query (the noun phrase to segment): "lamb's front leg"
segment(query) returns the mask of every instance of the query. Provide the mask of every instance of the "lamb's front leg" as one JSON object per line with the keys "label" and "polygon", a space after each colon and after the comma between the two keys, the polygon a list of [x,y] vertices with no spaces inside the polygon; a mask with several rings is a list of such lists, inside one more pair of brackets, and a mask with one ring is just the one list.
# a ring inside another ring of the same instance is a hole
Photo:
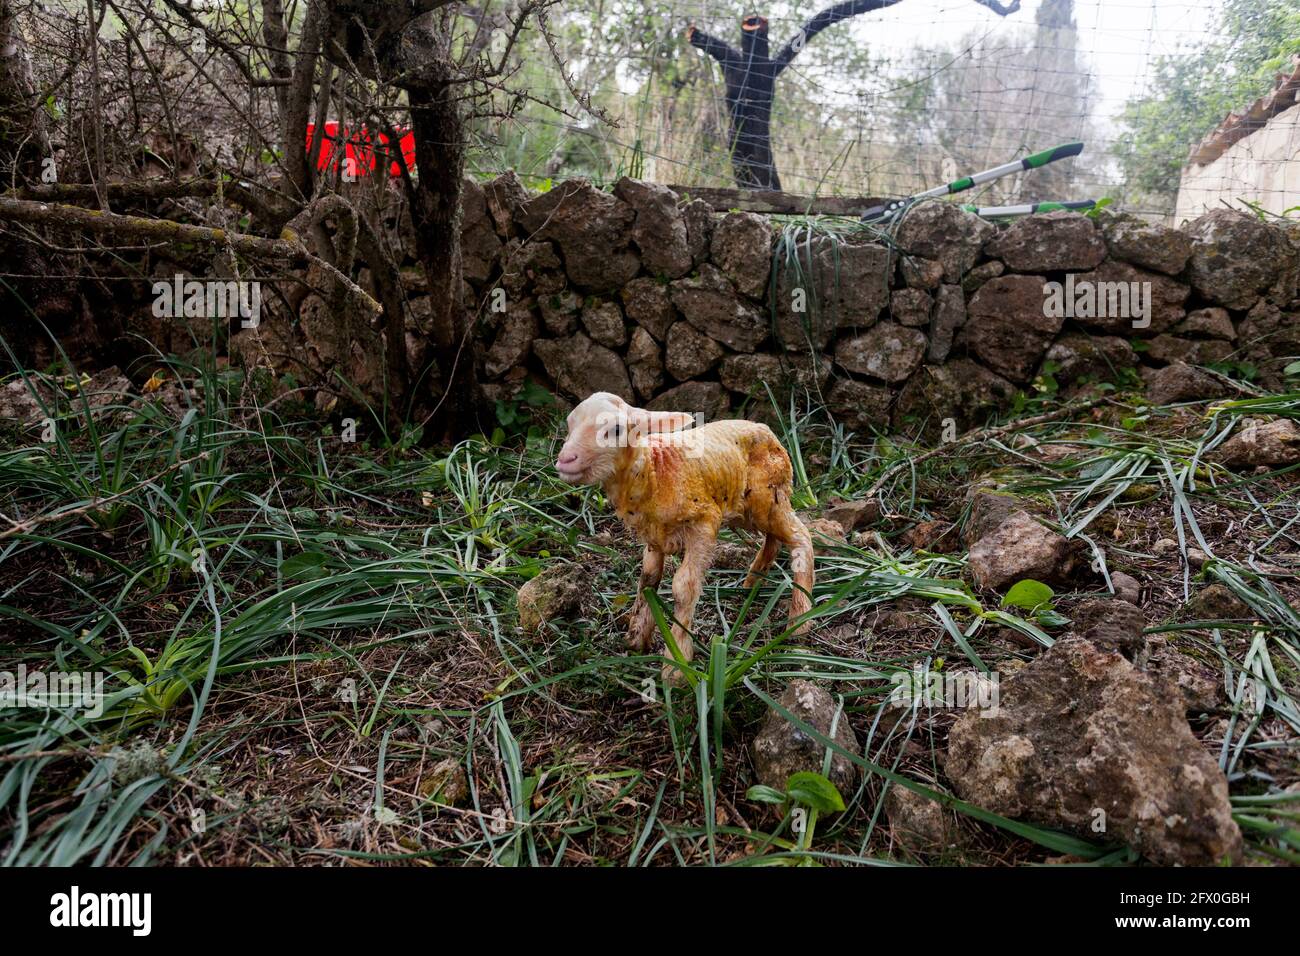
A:
{"label": "lamb's front leg", "polygon": [[[674,615],[675,621],[671,631],[672,639],[684,660],[691,661],[694,651],[691,634],[694,611],[702,590],[704,578],[712,563],[716,542],[717,528],[698,528],[688,534],[684,543],[685,547],[681,563],[673,579]],[[669,680],[678,681],[681,675],[670,647],[666,653],[667,661],[664,667],[664,677]]]}
{"label": "lamb's front leg", "polygon": [[656,628],[653,614],[644,596],[645,588],[657,589],[662,577],[664,566],[664,553],[656,547],[648,545],[644,549],[642,567],[636,596],[630,616],[628,639],[628,646],[633,652],[646,653],[651,649]]}

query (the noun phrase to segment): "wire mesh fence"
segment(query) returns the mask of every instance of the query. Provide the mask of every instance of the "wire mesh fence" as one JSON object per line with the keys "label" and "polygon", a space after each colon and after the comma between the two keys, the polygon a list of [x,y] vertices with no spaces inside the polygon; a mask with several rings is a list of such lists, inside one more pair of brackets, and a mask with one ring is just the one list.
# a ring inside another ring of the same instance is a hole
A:
{"label": "wire mesh fence", "polygon": [[[674,0],[662,3],[572,5],[556,14],[569,83],[541,65],[529,80],[530,105],[510,121],[482,127],[474,162],[482,173],[512,168],[535,184],[579,174],[603,181],[625,174],[686,186],[754,186],[746,155],[756,134],[741,113],[761,112],[780,188],[802,195],[903,196],[1060,143],[1083,140],[1088,149],[1074,161],[988,185],[975,200],[986,205],[1111,197],[1129,209],[1155,218],[1173,215],[1182,167],[1217,183],[1205,202],[1242,198],[1278,214],[1296,203],[1295,136],[1262,149],[1242,140],[1232,161],[1207,172],[1189,161],[1193,147],[1236,105],[1229,94],[1196,106],[1198,114],[1179,126],[1127,122],[1154,96],[1169,96],[1190,65],[1213,73],[1222,24],[1222,4],[1179,0],[1026,0],[998,11],[979,0],[896,0],[890,4],[805,2],[763,4]],[[571,85],[587,91],[609,121],[547,108],[572,104]],[[1217,70],[1240,73],[1244,51],[1221,53]],[[849,14],[818,31],[818,14],[847,10]],[[738,95],[733,76],[736,56],[750,86]],[[1295,111],[1270,120],[1294,128]],[[763,76],[763,63],[776,59],[775,77]],[[1156,170],[1143,178],[1132,174],[1144,162]]]}

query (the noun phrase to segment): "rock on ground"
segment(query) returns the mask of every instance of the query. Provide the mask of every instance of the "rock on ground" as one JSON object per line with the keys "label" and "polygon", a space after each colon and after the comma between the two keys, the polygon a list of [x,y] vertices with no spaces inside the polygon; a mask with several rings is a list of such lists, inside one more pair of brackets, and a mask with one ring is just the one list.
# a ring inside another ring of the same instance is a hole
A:
{"label": "rock on ground", "polygon": [[978,539],[969,551],[969,566],[974,583],[980,589],[1001,589],[1023,579],[1046,581],[1060,580],[1068,572],[1071,561],[1068,542],[1062,535],[1045,527],[1022,510],[1015,510],[993,530]]}
{"label": "rock on ground", "polygon": [[[752,747],[755,770],[760,783],[784,791],[788,777],[797,772],[822,772],[826,748],[790,722],[775,709],[771,709]],[[779,698],[781,706],[850,753],[859,753],[859,744],[846,715],[841,711],[836,722],[837,704],[829,693],[812,682],[796,679],[791,682]],[[857,780],[857,766],[841,754],[833,754],[827,776],[846,801],[851,797]],[[834,721],[835,734],[830,733]]]}
{"label": "rock on ground", "polygon": [[960,797],[993,812],[1098,838],[1094,824],[1104,824],[1104,837],[1123,839],[1152,861],[1165,865],[1211,865],[1240,859],[1243,840],[1232,816],[1226,778],[1191,731],[1184,716],[1184,701],[1159,679],[1138,670],[1122,656],[1074,635],[1062,640],[1024,668],[1001,681],[997,713],[970,711],[960,716],[950,732],[946,771]]}
{"label": "rock on ground", "polygon": [[583,597],[590,586],[589,574],[583,566],[578,564],[564,564],[547,568],[520,587],[517,593],[517,603],[520,627],[527,633],[538,632],[547,622],[568,617],[579,611]]}
{"label": "rock on ground", "polygon": [[15,422],[30,425],[41,421],[46,415],[33,392],[37,393],[48,408],[52,408],[52,391],[42,383],[34,382],[31,387],[21,378],[14,378],[0,387],[0,420]]}
{"label": "rock on ground", "polygon": [[961,842],[961,834],[955,814],[937,801],[895,784],[890,786],[885,798],[884,810],[889,823],[891,840],[895,845],[915,854],[933,854]]}
{"label": "rock on ground", "polygon": [[1155,405],[1165,405],[1223,397],[1228,391],[1228,387],[1213,375],[1185,363],[1176,362],[1162,368],[1143,372],[1148,399]]}
{"label": "rock on ground", "polygon": [[814,546],[814,553],[820,555],[828,553],[837,545],[847,544],[846,528],[837,521],[826,517],[812,517],[800,515],[802,521],[809,532]]}
{"label": "rock on ground", "polygon": [[1249,620],[1255,615],[1246,603],[1223,584],[1215,582],[1208,585],[1196,593],[1185,606],[1186,617],[1199,620]]}
{"label": "rock on ground", "polygon": [[444,806],[462,807],[470,804],[470,789],[467,773],[460,761],[454,758],[447,758],[434,765],[420,781],[418,789],[421,794]]}
{"label": "rock on ground", "polygon": [[90,406],[92,417],[98,419],[108,412],[120,409],[130,401],[131,383],[115,365],[97,372],[76,389],[64,389],[61,395],[44,379],[29,375],[27,379],[20,377],[12,379],[0,387],[0,420],[18,423],[26,427],[43,423],[48,413],[57,416],[68,412],[79,418],[83,412],[82,394]]}
{"label": "rock on ground", "polygon": [[1111,571],[1110,577],[1116,598],[1137,606],[1141,604],[1141,584],[1136,578],[1123,572]]}
{"label": "rock on ground", "polygon": [[1088,598],[1081,602],[1071,613],[1073,635],[1089,641],[1100,649],[1114,651],[1131,661],[1141,664],[1145,659],[1146,641],[1143,632],[1145,625],[1145,617],[1136,605],[1118,598]]}
{"label": "rock on ground", "polygon": [[823,516],[839,524],[848,534],[877,521],[881,515],[881,508],[879,503],[874,497],[860,500],[844,501],[836,499],[829,502]]}
{"label": "rock on ground", "polygon": [[1000,491],[995,480],[985,479],[974,484],[967,491],[965,512],[966,516],[961,529],[961,540],[969,548],[981,538],[995,531],[1001,523],[1015,511],[1025,510],[1027,503],[1012,493]]}
{"label": "rock on ground", "polygon": [[1300,462],[1300,427],[1291,419],[1278,418],[1267,422],[1252,421],[1226,441],[1216,452],[1215,459],[1229,468],[1237,469],[1261,467],[1276,468],[1291,465]]}
{"label": "rock on ground", "polygon": [[1144,670],[1164,680],[1177,691],[1183,702],[1187,714],[1203,714],[1218,710],[1227,701],[1222,672],[1208,666],[1181,652],[1172,641],[1162,635],[1150,635],[1147,639],[1147,661]]}

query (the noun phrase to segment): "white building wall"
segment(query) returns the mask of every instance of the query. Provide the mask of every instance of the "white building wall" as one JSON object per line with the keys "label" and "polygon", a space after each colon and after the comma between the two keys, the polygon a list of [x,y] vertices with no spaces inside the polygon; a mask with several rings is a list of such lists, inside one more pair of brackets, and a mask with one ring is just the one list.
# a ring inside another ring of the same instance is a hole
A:
{"label": "white building wall", "polygon": [[1267,211],[1278,214],[1300,205],[1300,104],[1272,116],[1267,124],[1229,147],[1218,159],[1205,166],[1190,164],[1183,172],[1176,204],[1174,225],[1195,218],[1210,209],[1222,207],[1226,203],[1241,209],[1240,199],[1257,203]]}

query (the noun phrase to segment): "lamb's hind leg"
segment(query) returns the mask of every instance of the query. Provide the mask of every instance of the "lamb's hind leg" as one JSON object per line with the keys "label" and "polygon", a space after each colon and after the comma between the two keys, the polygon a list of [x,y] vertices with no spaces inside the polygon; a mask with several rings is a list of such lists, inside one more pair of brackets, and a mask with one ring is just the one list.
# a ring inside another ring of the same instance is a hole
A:
{"label": "lamb's hind leg", "polygon": [[[811,609],[812,605],[811,597],[814,584],[814,553],[810,533],[789,505],[785,505],[779,512],[774,509],[772,525],[769,534],[777,536],[791,551],[791,570],[794,586],[791,596],[789,611],[789,621],[793,621]],[[812,623],[805,621],[795,631],[796,635],[805,634],[810,628]]]}
{"label": "lamb's hind leg", "polygon": [[656,548],[646,545],[643,554],[642,569],[636,595],[630,617],[628,636],[628,646],[633,652],[646,653],[651,649],[656,628],[652,612],[644,596],[645,588],[657,589],[662,578],[664,566],[664,553]]}
{"label": "lamb's hind leg", "polygon": [[753,586],[772,565],[779,552],[781,545],[781,539],[774,534],[768,533],[762,546],[751,565],[743,586],[747,590]]}
{"label": "lamb's hind leg", "polygon": [[[705,575],[712,563],[716,540],[717,529],[699,528],[690,534],[685,543],[685,549],[681,563],[673,578],[674,614],[675,621],[671,630],[671,639],[685,661],[691,661],[694,652],[691,633],[695,608],[701,593]],[[672,649],[668,648],[666,654],[667,660],[663,671],[665,679],[680,683],[681,675],[676,665]]]}

